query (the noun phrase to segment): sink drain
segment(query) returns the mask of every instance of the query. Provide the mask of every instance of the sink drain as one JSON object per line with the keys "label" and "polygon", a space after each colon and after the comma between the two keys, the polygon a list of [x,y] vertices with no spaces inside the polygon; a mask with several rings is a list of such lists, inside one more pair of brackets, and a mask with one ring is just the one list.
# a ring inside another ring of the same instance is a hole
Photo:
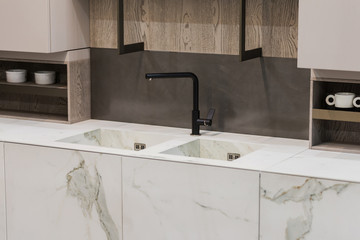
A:
{"label": "sink drain", "polygon": [[146,148],[146,144],[140,143],[134,143],[134,150],[137,151],[144,150]]}
{"label": "sink drain", "polygon": [[241,155],[237,153],[228,153],[227,155],[227,159],[228,161],[232,161],[237,159],[241,157]]}

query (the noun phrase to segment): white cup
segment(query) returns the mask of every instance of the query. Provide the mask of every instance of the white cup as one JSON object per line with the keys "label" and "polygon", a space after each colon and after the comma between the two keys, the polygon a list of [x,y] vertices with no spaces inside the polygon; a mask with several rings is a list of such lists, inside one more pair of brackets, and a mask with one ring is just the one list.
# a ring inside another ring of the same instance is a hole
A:
{"label": "white cup", "polygon": [[353,104],[356,108],[360,108],[360,97],[356,97],[355,99],[354,97]]}
{"label": "white cup", "polygon": [[328,95],[326,98],[326,103],[330,106],[336,105],[335,106],[335,107],[340,108],[353,108],[354,106],[358,108],[360,108],[360,102],[358,105],[357,101],[360,100],[360,97],[355,97],[355,95],[354,93],[346,92],[340,92],[333,95]]}

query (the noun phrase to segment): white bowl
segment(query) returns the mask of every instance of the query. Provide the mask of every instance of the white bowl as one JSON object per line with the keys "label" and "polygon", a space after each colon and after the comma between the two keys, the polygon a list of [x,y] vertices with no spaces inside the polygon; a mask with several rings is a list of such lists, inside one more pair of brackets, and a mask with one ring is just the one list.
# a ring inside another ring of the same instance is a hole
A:
{"label": "white bowl", "polygon": [[27,71],[23,69],[10,69],[6,71],[6,78],[7,82],[14,83],[22,83],[26,81],[26,77]]}
{"label": "white bowl", "polygon": [[56,75],[54,71],[39,71],[35,72],[35,83],[38,84],[42,85],[53,84],[55,83],[55,75]]}

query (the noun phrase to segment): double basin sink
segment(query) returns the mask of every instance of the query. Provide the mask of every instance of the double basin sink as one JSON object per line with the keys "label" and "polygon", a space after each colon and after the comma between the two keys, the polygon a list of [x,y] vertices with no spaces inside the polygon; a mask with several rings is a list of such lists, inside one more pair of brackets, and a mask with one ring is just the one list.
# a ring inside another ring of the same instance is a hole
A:
{"label": "double basin sink", "polygon": [[127,130],[102,129],[102,128],[65,138],[58,141],[61,142],[104,147],[135,151],[148,151],[155,146],[163,144],[170,147],[161,150],[156,153],[164,154],[200,158],[220,160],[230,161],[234,161],[261,148],[261,145],[229,141],[216,140],[200,137],[188,137],[186,140],[180,141],[180,144],[165,144],[175,139],[180,139],[181,137],[163,134],[150,133]]}

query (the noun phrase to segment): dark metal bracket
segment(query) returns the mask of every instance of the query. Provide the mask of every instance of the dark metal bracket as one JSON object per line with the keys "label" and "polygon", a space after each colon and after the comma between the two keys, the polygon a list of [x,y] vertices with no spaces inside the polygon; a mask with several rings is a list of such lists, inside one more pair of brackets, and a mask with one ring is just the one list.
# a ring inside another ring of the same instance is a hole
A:
{"label": "dark metal bracket", "polygon": [[243,61],[244,61],[256,58],[262,57],[262,48],[258,48],[250,50],[245,51],[246,32],[246,0],[241,0],[241,15],[240,24],[241,28],[240,33],[240,60]]}
{"label": "dark metal bracket", "polygon": [[118,44],[119,54],[125,54],[135,52],[144,51],[144,42],[137,43],[125,45],[124,41],[124,20],[125,22],[124,15],[124,0],[119,0],[118,22]]}
{"label": "dark metal bracket", "polygon": [[[144,51],[144,42],[137,43],[125,45],[124,40],[124,0],[119,0],[118,23],[118,43],[119,55],[124,54],[141,51]],[[240,34],[240,61],[244,61],[260,57],[262,57],[262,48],[259,48],[245,51],[246,29],[246,0],[241,0],[241,10],[240,27],[241,25]]]}

